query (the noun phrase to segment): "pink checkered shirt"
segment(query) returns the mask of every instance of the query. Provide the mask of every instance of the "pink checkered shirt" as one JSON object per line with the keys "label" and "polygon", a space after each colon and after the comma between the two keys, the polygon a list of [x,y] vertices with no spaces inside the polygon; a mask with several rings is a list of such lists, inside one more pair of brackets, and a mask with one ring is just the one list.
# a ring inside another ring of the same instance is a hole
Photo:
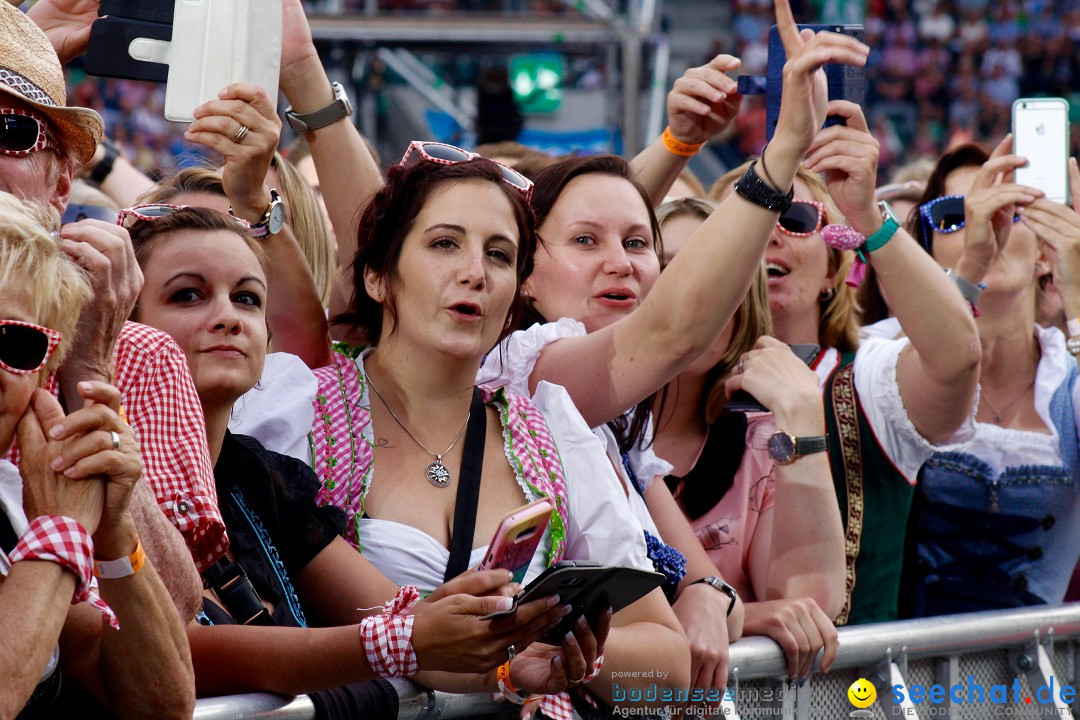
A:
{"label": "pink checkered shirt", "polygon": [[75,575],[77,584],[71,603],[88,602],[103,615],[113,629],[119,629],[119,624],[114,612],[92,588],[93,544],[90,535],[82,525],[70,517],[55,515],[43,515],[32,519],[9,558],[12,565],[18,562],[37,560],[57,563]]}
{"label": "pink checkered shirt", "polygon": [[[167,333],[128,321],[120,333],[114,354],[115,384],[121,392],[125,413],[140,443],[145,478],[155,493],[159,506],[184,537],[200,572],[211,565],[223,555],[228,546],[224,523],[218,505],[214,478],[208,452],[203,413],[183,352]],[[55,374],[48,378],[46,388],[58,396],[59,388]],[[13,448],[7,459],[18,465],[17,450]]]}

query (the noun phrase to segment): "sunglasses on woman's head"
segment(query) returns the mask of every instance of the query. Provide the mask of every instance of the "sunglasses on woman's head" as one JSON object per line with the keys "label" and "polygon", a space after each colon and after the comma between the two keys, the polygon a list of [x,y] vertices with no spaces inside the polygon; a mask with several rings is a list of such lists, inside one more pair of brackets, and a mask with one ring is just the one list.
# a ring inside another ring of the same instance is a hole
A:
{"label": "sunglasses on woman's head", "polygon": [[[193,206],[160,203],[138,205],[120,210],[117,219],[117,225],[124,226],[129,217],[139,221],[152,222]],[[247,231],[251,229],[251,224],[241,218],[230,216]]]}
{"label": "sunglasses on woman's head", "polygon": [[777,222],[777,226],[783,233],[793,236],[801,237],[811,235],[821,229],[826,217],[826,212],[824,204],[818,201],[800,201],[796,200],[791,203],[790,207],[781,214]]}
{"label": "sunglasses on woman's head", "polygon": [[58,147],[48,131],[45,122],[27,111],[16,109],[0,107],[0,154],[11,156],[23,156],[39,150]]}
{"label": "sunglasses on woman's head", "polygon": [[30,374],[42,368],[61,341],[61,333],[51,329],[27,322],[12,320],[0,320],[0,367],[14,374]]}
{"label": "sunglasses on woman's head", "polygon": [[[412,141],[399,164],[406,166],[417,157],[427,161],[442,164],[454,164],[471,161],[482,156],[452,145],[430,141]],[[503,181],[524,194],[527,203],[531,200],[533,185],[532,181],[517,171],[502,163],[492,160],[499,167]]]}

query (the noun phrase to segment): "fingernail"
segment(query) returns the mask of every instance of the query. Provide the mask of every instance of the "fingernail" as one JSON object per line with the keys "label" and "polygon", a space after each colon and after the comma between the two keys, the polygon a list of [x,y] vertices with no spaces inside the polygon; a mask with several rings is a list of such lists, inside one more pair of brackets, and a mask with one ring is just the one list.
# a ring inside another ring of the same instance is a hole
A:
{"label": "fingernail", "polygon": [[587,628],[587,623],[586,618],[583,616],[578,619],[577,624],[580,628],[584,629]]}
{"label": "fingernail", "polygon": [[606,617],[610,618],[613,614],[613,610],[610,606],[606,609],[605,613]]}
{"label": "fingernail", "polygon": [[560,655],[556,655],[553,659],[553,663],[557,668],[561,668],[563,663],[562,658]]}
{"label": "fingernail", "polygon": [[521,585],[517,583],[509,583],[508,586],[512,594],[516,594],[522,590]]}
{"label": "fingernail", "polygon": [[568,604],[564,605],[560,608],[560,616],[565,616],[569,614],[572,610],[572,606]]}
{"label": "fingernail", "polygon": [[50,437],[54,439],[59,439],[63,434],[63,429],[62,425],[55,425],[49,432]]}
{"label": "fingernail", "polygon": [[78,383],[78,389],[82,391],[87,392],[91,391],[94,388],[90,382],[83,381],[83,382]]}
{"label": "fingernail", "polygon": [[59,471],[62,466],[64,465],[64,461],[62,457],[57,457],[51,464],[51,468],[54,470]]}
{"label": "fingernail", "polygon": [[554,594],[547,598],[547,607],[554,607],[558,603],[560,598],[558,594]]}
{"label": "fingernail", "polygon": [[513,606],[513,602],[512,598],[504,597],[500,597],[496,602],[496,609],[499,611],[504,611],[509,610]]}
{"label": "fingernail", "polygon": [[572,632],[567,632],[564,637],[564,641],[568,644],[572,644],[577,642]]}

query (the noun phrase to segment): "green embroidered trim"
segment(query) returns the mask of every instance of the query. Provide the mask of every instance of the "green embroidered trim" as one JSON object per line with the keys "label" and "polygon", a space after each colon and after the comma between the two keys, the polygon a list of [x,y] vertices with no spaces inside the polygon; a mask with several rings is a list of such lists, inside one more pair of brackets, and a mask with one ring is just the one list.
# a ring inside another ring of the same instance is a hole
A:
{"label": "green embroidered trim", "polygon": [[[505,395],[505,388],[499,388],[493,395],[493,399],[499,412],[503,427],[504,451],[514,471],[519,484],[526,486],[536,497],[550,497],[550,495],[536,487],[526,479],[523,466],[514,446],[509,417],[509,403]],[[553,511],[548,527],[550,532],[551,544],[546,561],[548,568],[554,563],[566,541],[566,530],[558,509]],[[548,474],[549,478],[554,479],[554,474],[546,471],[541,463],[533,454],[531,449],[526,445],[524,453],[532,464],[538,475]],[[556,495],[553,499],[557,508],[562,508],[564,500]],[[523,421],[528,419],[528,413],[519,410],[519,416]],[[535,431],[529,430],[530,434],[535,437]]]}

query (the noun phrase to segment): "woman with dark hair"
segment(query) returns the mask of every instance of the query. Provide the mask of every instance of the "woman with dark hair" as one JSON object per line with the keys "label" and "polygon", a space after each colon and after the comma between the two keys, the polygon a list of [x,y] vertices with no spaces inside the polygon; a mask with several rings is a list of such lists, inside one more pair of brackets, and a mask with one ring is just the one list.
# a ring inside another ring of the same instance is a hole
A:
{"label": "woman with dark hair", "polygon": [[[1080,218],[1074,210],[1044,198],[1039,190],[1015,184],[1010,175],[1026,160],[1011,154],[1011,138],[1005,138],[990,155],[975,145],[959,146],[939,160],[921,200],[916,234],[976,309],[982,359],[974,439],[951,451],[934,454],[924,465],[910,528],[913,555],[906,569],[913,587],[911,614],[918,616],[1061,602],[1080,554],[1080,495],[1078,491],[1078,394],[1076,353],[1080,352],[1080,331],[1071,320],[1069,340],[1057,328],[1040,328],[1035,321],[1039,279],[1053,267],[1068,318],[1080,316],[1080,275],[1076,258],[1080,247]],[[1074,208],[1080,200],[1080,177],[1073,159],[1069,163]]]}
{"label": "woman with dark hair", "polygon": [[[378,608],[400,591],[339,536],[346,522],[340,509],[316,505],[319,482],[309,466],[266,449],[253,438],[232,434],[226,429],[235,401],[258,381],[266,352],[267,255],[261,245],[248,235],[247,225],[217,211],[192,207],[152,205],[123,210],[145,283],[133,318],[169,333],[184,351],[202,404],[219,499],[231,540],[228,555],[202,574],[207,591],[200,623],[188,629],[199,695],[203,696],[258,691],[287,694],[310,693],[322,719],[344,716],[333,710],[343,703],[376,716],[392,714],[393,689],[384,684],[340,686],[387,675],[400,656],[366,640],[365,609]],[[537,658],[525,646],[563,616],[545,599],[520,607],[513,618],[482,624],[475,619],[509,604],[508,598],[471,596],[509,591],[506,571],[493,571],[453,580],[410,609],[411,626],[403,637],[413,669],[399,673],[441,687],[458,687],[433,671],[488,672],[504,660],[506,645],[521,645],[518,667],[535,667],[531,682],[563,688],[562,667],[550,663],[551,652]],[[583,673],[596,650],[593,636],[581,633],[583,654],[570,647],[559,657],[569,672]]]}
{"label": "woman with dark hair", "polygon": [[[617,481],[590,433],[562,389],[548,384],[532,398],[475,385],[482,357],[518,323],[524,305],[519,290],[531,267],[536,237],[528,200],[533,184],[513,170],[446,144],[414,141],[362,217],[351,311],[343,320],[377,342],[367,352],[338,345],[330,365],[314,370],[318,385],[310,434],[311,462],[322,483],[319,501],[341,506],[349,516],[344,536],[393,581],[429,588],[482,561],[488,540],[507,511],[544,496],[556,500],[556,510],[526,574],[526,581],[559,559],[589,559],[650,570],[641,528],[627,511]],[[612,678],[656,667],[664,668],[670,688],[688,684],[686,643],[662,595],[656,591],[613,616],[602,669],[567,676],[609,702],[613,699]],[[561,719],[570,711],[566,701],[547,698],[540,707]],[[513,687],[545,692],[512,665]],[[478,497],[457,502],[458,485],[478,485]],[[475,526],[458,525],[475,503]]]}

